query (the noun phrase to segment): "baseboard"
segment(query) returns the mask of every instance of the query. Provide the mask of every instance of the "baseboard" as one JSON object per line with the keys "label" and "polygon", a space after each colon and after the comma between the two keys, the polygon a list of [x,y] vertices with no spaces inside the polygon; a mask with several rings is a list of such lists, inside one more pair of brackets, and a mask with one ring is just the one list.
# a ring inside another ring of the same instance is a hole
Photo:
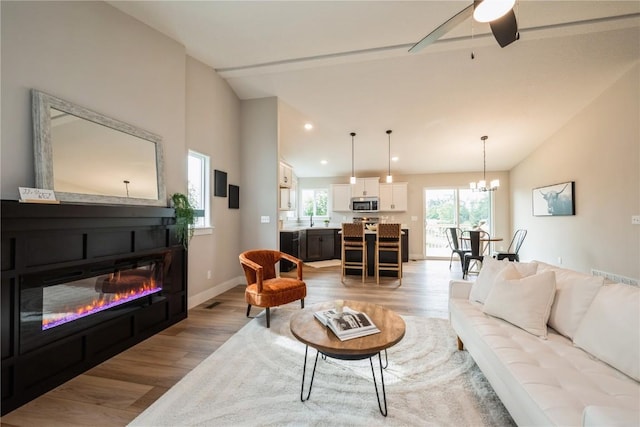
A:
{"label": "baseboard", "polygon": [[243,283],[245,280],[244,276],[238,276],[234,278],[219,284],[215,286],[197,294],[188,297],[188,310],[216,296],[225,292],[230,289]]}

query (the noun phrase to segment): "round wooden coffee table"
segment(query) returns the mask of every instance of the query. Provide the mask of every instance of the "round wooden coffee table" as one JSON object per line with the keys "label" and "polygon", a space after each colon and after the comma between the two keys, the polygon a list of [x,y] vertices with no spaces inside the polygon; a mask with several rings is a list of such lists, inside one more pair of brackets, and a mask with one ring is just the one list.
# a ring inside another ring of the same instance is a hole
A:
{"label": "round wooden coffee table", "polygon": [[[327,327],[323,325],[314,316],[315,312],[334,308],[336,304],[332,301],[318,304],[295,313],[290,319],[290,328],[293,335],[300,341],[306,345],[302,379],[301,396],[302,401],[309,400],[319,354],[323,354],[323,358],[328,357],[344,360],[354,360],[369,359],[380,411],[385,417],[387,413],[387,406],[383,370],[387,366],[386,349],[396,344],[405,336],[405,322],[398,314],[379,305],[364,302],[345,300],[343,305],[354,310],[366,313],[381,332],[363,337],[342,341]],[[306,397],[304,395],[308,348],[310,347],[317,350],[309,387]],[[380,368],[381,385],[383,398],[381,403],[373,362],[373,358],[377,355]],[[381,354],[385,350],[385,363],[383,366]]]}

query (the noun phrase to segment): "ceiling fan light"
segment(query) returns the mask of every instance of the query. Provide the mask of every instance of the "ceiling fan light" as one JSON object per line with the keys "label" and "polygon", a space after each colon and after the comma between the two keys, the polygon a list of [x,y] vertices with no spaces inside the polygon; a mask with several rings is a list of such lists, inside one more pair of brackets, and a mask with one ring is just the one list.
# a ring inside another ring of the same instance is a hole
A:
{"label": "ceiling fan light", "polygon": [[503,16],[513,8],[515,4],[515,0],[476,0],[474,3],[474,9],[473,16],[476,21],[481,22],[491,22]]}

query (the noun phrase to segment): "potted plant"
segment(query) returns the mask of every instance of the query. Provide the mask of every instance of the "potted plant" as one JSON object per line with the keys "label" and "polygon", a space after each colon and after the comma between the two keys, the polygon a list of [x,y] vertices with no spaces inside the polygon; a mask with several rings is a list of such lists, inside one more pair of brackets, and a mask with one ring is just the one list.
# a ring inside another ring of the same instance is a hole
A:
{"label": "potted plant", "polygon": [[330,220],[328,219],[326,219],[323,221],[325,225],[325,227],[328,227],[330,222]]}
{"label": "potted plant", "polygon": [[171,202],[172,206],[175,210],[176,222],[176,232],[179,239],[185,248],[186,250],[188,248],[189,242],[194,233],[194,227],[196,220],[196,211],[194,208],[192,203],[187,195],[180,193],[174,193],[171,197]]}

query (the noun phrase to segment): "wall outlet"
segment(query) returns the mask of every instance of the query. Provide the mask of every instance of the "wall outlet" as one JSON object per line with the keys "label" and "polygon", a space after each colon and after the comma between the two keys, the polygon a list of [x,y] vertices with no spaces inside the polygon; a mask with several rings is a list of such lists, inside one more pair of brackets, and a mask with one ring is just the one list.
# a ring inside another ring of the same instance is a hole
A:
{"label": "wall outlet", "polygon": [[211,279],[212,276],[211,271],[212,270],[208,270],[207,273],[207,279]]}
{"label": "wall outlet", "polygon": [[268,216],[261,216],[261,223],[270,223],[270,217]]}
{"label": "wall outlet", "polygon": [[631,223],[634,225],[640,225],[640,215],[633,215],[631,219]]}
{"label": "wall outlet", "polygon": [[558,257],[557,260],[559,265],[563,264],[562,263],[562,257]]}

